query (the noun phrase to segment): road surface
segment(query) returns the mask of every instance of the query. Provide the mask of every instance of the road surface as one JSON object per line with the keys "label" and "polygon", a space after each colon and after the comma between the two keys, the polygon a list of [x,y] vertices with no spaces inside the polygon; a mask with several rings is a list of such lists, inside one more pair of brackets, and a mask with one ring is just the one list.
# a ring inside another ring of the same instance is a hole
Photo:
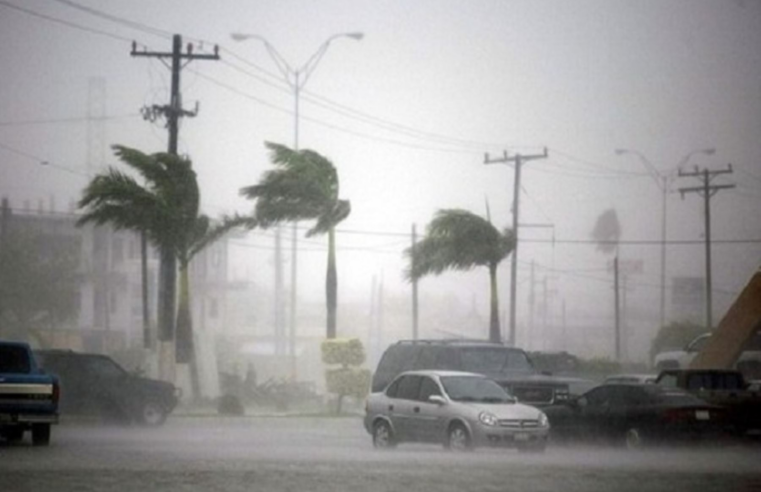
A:
{"label": "road surface", "polygon": [[449,452],[438,446],[404,445],[392,451],[374,451],[358,417],[325,418],[287,417],[226,418],[210,417],[173,417],[158,429],[106,427],[93,424],[63,424],[55,428],[50,448],[35,448],[28,441],[15,445],[0,444],[0,490],[4,492],[31,491],[97,491],[118,492],[231,491],[357,492],[476,491],[667,491],[671,492],[761,490],[761,446],[737,445],[720,448],[683,449],[660,449],[643,452],[628,452],[623,449],[551,446],[544,455],[524,455],[512,450],[488,449],[462,454]]}

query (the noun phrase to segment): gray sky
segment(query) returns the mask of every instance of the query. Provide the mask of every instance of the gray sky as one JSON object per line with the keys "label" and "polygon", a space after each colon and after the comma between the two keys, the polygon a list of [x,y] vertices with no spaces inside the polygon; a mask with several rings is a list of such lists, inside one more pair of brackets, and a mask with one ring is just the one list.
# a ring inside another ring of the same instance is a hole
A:
{"label": "gray sky", "polygon": [[[734,174],[717,177],[715,183],[736,183],[738,188],[719,192],[712,200],[713,239],[761,240],[761,7],[757,0],[401,1],[181,1],[3,0],[0,4],[0,64],[3,68],[0,96],[0,193],[17,207],[42,200],[64,210],[86,183],[88,146],[88,85],[92,77],[105,79],[105,144],[121,143],[149,152],[165,150],[167,138],[163,122],[147,123],[138,115],[141,106],[168,103],[170,72],[159,60],[129,57],[131,39],[153,51],[170,51],[172,33],[180,33],[201,53],[218,43],[222,62],[193,61],[182,72],[183,103],[188,109],[200,102],[200,114],[181,123],[180,150],[192,158],[201,182],[204,212],[212,216],[251,209],[251,203],[237,196],[240,187],[254,183],[269,165],[263,141],[293,144],[293,99],[260,41],[233,42],[229,33],[238,31],[263,35],[293,67],[299,67],[334,33],[362,31],[364,40],[335,39],[309,80],[301,99],[300,144],[328,156],[339,170],[342,196],[351,200],[353,213],[340,227],[338,263],[340,299],[368,300],[372,276],[382,276],[387,289],[406,295],[401,253],[413,222],[421,233],[436,209],[458,207],[484,214],[487,198],[495,225],[511,225],[513,167],[483,164],[485,153],[539,153],[546,145],[550,157],[524,166],[521,201],[521,224],[552,224],[554,228],[525,228],[519,258],[519,318],[524,320],[532,259],[538,281],[547,276],[554,296],[552,313],[557,319],[564,299],[568,318],[600,324],[612,323],[612,281],[606,258],[591,245],[565,242],[589,240],[596,217],[607,208],[616,208],[626,241],[660,240],[661,193],[636,156],[615,156],[614,148],[636,149],[663,173],[673,169],[693,150],[716,148],[715,156],[693,155],[689,164],[720,170],[732,162]],[[759,264],[761,243],[715,244],[714,251],[715,318],[719,318]],[[659,245],[622,244],[620,257],[643,261],[645,272],[630,279],[629,309],[657,316],[659,285]],[[235,278],[252,278],[266,287],[271,283],[272,233],[267,230],[234,242]],[[468,305],[472,297],[486,315],[489,285],[484,271],[423,279],[422,292],[457,293]],[[668,196],[669,240],[701,240],[703,232],[702,198]],[[305,240],[300,257],[300,297],[317,301],[324,297],[325,238]],[[705,268],[702,245],[669,245],[669,275],[702,276]],[[508,310],[509,263],[501,271],[502,309]],[[91,7],[121,21],[116,23],[71,6]],[[671,186],[697,186],[696,178],[679,178]],[[109,165],[115,161],[97,142]]]}

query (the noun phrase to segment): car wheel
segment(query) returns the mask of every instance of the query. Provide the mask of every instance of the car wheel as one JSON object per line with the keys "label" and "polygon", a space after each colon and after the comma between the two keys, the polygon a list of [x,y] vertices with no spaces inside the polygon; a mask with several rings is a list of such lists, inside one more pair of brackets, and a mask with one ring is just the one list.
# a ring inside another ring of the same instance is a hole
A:
{"label": "car wheel", "polygon": [[51,424],[33,424],[32,429],[32,439],[33,445],[38,446],[45,446],[49,445],[51,434]]}
{"label": "car wheel", "polygon": [[380,449],[387,449],[395,447],[396,442],[389,424],[385,421],[378,421],[373,428],[373,447]]}
{"label": "car wheel", "polygon": [[624,438],[625,438],[624,443],[627,449],[641,449],[644,444],[642,434],[640,430],[635,428],[631,428],[626,431]]}
{"label": "car wheel", "polygon": [[161,425],[166,421],[167,413],[162,405],[154,401],[149,400],[143,404],[140,410],[139,421],[143,424],[149,426],[157,426]]}
{"label": "car wheel", "polygon": [[457,423],[450,426],[447,436],[446,445],[447,448],[454,451],[468,451],[472,449],[472,442],[470,434],[464,425]]}

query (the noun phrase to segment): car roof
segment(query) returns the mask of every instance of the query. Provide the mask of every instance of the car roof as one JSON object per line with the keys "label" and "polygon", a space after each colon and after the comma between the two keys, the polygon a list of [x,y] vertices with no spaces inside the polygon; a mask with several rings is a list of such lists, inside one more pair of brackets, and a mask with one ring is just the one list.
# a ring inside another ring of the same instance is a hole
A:
{"label": "car roof", "polygon": [[615,374],[607,376],[605,379],[606,382],[639,382],[651,380],[654,381],[658,378],[658,374],[642,373],[623,373],[621,374]]}
{"label": "car roof", "polygon": [[400,373],[399,376],[406,375],[421,375],[428,376],[449,377],[453,377],[457,376],[462,377],[471,377],[486,378],[484,375],[470,372],[449,370],[413,370]]}
{"label": "car roof", "polygon": [[393,345],[400,346],[445,346],[468,347],[478,347],[501,348],[520,351],[524,350],[520,348],[507,345],[502,343],[479,339],[420,339],[416,340],[399,340]]}

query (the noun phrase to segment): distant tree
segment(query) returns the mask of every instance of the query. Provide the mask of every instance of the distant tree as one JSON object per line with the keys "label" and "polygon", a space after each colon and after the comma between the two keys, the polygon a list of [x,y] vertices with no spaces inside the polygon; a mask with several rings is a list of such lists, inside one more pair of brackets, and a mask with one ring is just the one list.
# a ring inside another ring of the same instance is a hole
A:
{"label": "distant tree", "polygon": [[514,249],[515,239],[512,229],[505,229],[502,233],[486,219],[467,211],[459,209],[444,209],[438,211],[427,228],[426,237],[405,251],[405,255],[409,258],[410,262],[406,275],[408,279],[417,279],[430,274],[438,275],[448,269],[463,270],[470,270],[478,266],[488,267],[490,282],[490,315],[489,340],[497,342],[501,341],[498,298],[497,267]]}
{"label": "distant tree", "polygon": [[656,336],[651,342],[650,353],[651,360],[659,353],[664,351],[681,349],[697,336],[706,332],[705,327],[696,323],[685,321],[680,322],[673,322],[660,328]]}
{"label": "distant tree", "polygon": [[592,231],[592,238],[597,244],[597,249],[602,252],[608,254],[616,252],[622,231],[615,209],[608,209],[599,216]]}
{"label": "distant tree", "polygon": [[321,346],[323,363],[327,365],[340,365],[338,368],[327,369],[325,374],[327,391],[337,395],[336,413],[340,415],[343,397],[350,396],[360,399],[365,397],[369,391],[371,375],[370,370],[358,367],[365,362],[365,351],[359,339],[354,338],[350,339],[326,339]]}
{"label": "distant tree", "polygon": [[339,180],[337,171],[330,160],[311,150],[293,150],[283,145],[267,142],[266,146],[270,151],[270,158],[276,169],[265,172],[258,184],[242,188],[241,194],[250,199],[255,199],[256,203],[252,222],[260,227],[265,228],[284,222],[306,220],[316,220],[315,225],[305,233],[307,237],[328,233],[328,256],[326,280],[327,330],[327,339],[335,338],[337,333],[337,285],[335,239],[335,227],[350,214],[351,209],[349,200],[339,199]]}
{"label": "distant tree", "polygon": [[40,329],[57,329],[61,324],[76,318],[79,311],[79,289],[81,278],[79,271],[79,244],[73,241],[53,240],[41,233],[17,228],[5,231],[0,250],[0,321],[0,337],[27,340],[32,337],[41,342]]}

